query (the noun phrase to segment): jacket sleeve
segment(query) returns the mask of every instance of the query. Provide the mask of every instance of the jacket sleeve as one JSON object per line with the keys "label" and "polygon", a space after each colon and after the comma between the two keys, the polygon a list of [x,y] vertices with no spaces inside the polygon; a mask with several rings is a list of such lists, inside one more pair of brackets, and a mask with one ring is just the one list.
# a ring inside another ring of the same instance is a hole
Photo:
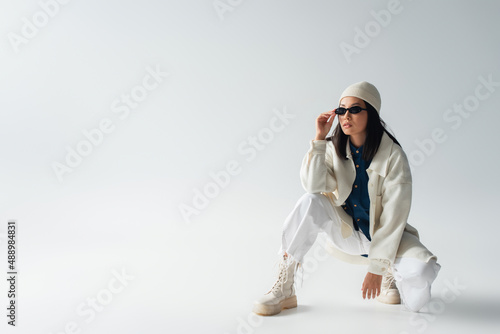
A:
{"label": "jacket sleeve", "polygon": [[394,263],[395,259],[411,208],[412,186],[412,181],[410,167],[405,153],[401,150],[399,154],[390,162],[387,175],[384,181],[381,194],[377,196],[376,203],[371,203],[376,207],[381,205],[382,209],[378,227],[375,227],[375,231],[372,237],[369,255],[370,265],[369,263],[368,272],[379,275],[385,274],[389,266]]}
{"label": "jacket sleeve", "polygon": [[302,186],[309,193],[333,192],[337,187],[337,183],[334,172],[333,165],[333,147],[328,148],[328,142],[325,140],[312,140],[310,148],[303,159],[300,174]]}

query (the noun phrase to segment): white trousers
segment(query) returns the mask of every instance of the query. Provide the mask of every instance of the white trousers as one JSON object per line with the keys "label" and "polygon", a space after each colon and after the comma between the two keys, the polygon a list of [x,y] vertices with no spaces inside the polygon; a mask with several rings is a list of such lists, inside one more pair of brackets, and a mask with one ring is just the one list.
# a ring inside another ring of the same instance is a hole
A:
{"label": "white trousers", "polygon": [[[357,231],[353,230],[353,234],[345,240],[341,234],[341,222],[340,218],[333,208],[331,203],[324,195],[305,193],[297,202],[293,210],[287,217],[283,226],[282,243],[278,255],[282,255],[286,252],[294,261],[301,262],[316,240],[319,232],[325,232],[335,246],[346,253],[354,255],[369,254],[371,242],[366,237],[361,230]],[[431,300],[431,286],[441,267],[434,258],[426,262],[413,258],[396,258],[391,268],[404,306],[410,311],[417,312]]]}

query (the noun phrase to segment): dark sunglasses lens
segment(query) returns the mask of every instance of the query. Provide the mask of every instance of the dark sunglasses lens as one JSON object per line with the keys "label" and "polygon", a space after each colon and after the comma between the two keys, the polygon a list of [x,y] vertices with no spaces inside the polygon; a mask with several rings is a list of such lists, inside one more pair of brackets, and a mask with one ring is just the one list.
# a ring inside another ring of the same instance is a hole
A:
{"label": "dark sunglasses lens", "polygon": [[362,108],[358,106],[355,106],[350,108],[350,113],[355,114],[356,114],[362,111]]}
{"label": "dark sunglasses lens", "polygon": [[337,108],[335,112],[336,114],[341,115],[345,114],[346,110],[345,108]]}

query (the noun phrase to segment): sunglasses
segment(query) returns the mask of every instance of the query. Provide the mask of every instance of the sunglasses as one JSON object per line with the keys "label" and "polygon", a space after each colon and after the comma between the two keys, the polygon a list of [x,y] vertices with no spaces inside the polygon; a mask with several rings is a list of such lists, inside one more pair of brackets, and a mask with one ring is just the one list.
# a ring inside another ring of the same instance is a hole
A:
{"label": "sunglasses", "polygon": [[346,108],[340,107],[335,110],[335,113],[338,115],[343,115],[348,111],[352,114],[356,114],[361,112],[363,110],[367,110],[369,109],[364,109],[359,106],[354,106],[350,108]]}

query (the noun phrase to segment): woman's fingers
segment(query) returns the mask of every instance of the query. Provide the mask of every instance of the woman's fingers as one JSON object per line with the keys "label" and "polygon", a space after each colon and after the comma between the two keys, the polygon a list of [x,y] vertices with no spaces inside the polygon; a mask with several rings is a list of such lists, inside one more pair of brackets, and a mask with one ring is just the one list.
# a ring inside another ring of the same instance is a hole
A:
{"label": "woman's fingers", "polygon": [[374,299],[378,296],[380,295],[380,290],[379,290],[375,288],[363,288],[362,294],[363,298],[364,299],[368,298],[369,299]]}
{"label": "woman's fingers", "polygon": [[380,293],[381,287],[382,275],[378,275],[368,272],[362,285],[363,294],[363,299],[367,299],[366,298],[367,295],[369,300],[371,298],[375,299]]}
{"label": "woman's fingers", "polygon": [[335,110],[332,111],[330,111],[322,113],[321,115],[324,115],[329,117],[336,114],[334,112]]}
{"label": "woman's fingers", "polygon": [[334,112],[335,111],[331,111],[330,113],[329,111],[329,120],[328,118],[327,122],[333,122],[334,119],[336,115]]}
{"label": "woman's fingers", "polygon": [[315,137],[320,138],[326,136],[330,130],[332,126],[335,115],[334,111],[335,110],[322,113],[317,117],[316,122],[316,128],[317,136]]}
{"label": "woman's fingers", "polygon": [[[331,111],[323,113],[317,118],[320,120],[325,120],[327,123],[329,119],[331,120],[329,121],[333,121],[335,115],[334,111]],[[329,118],[331,117],[331,119]]]}
{"label": "woman's fingers", "polygon": [[363,299],[367,299],[366,298],[370,299],[372,295],[372,290],[370,288],[366,288],[363,293]]}

